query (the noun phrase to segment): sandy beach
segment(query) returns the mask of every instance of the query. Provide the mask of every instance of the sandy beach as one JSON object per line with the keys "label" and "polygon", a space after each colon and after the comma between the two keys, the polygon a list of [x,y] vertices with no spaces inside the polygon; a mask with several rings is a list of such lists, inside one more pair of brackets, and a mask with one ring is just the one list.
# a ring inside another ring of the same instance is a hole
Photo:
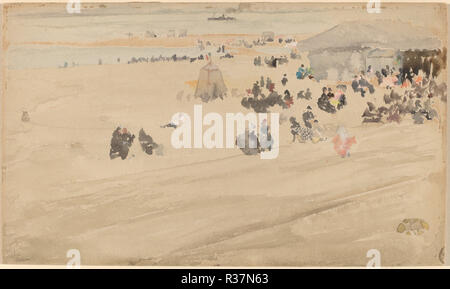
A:
{"label": "sandy beach", "polygon": [[[437,265],[439,252],[444,242],[443,219],[445,190],[441,183],[444,165],[442,148],[443,122],[435,121],[417,127],[410,119],[398,124],[361,124],[360,117],[366,100],[350,91],[347,106],[334,117],[318,110],[315,101],[322,85],[309,80],[290,79],[287,86],[294,91],[305,86],[313,88],[313,101],[297,100],[287,114],[300,115],[308,104],[313,106],[318,119],[328,128],[327,134],[331,139],[338,124],[345,125],[357,141],[349,158],[343,159],[337,155],[330,140],[316,144],[291,143],[288,122],[280,125],[280,153],[277,159],[261,161],[258,156],[245,156],[237,149],[173,149],[169,143],[171,130],[159,128],[177,111],[192,113],[193,105],[202,103],[193,97],[193,88],[184,82],[197,79],[201,63],[162,63],[100,66],[20,71],[9,71],[8,76],[8,101],[5,114],[7,139],[5,187],[5,259],[6,263],[63,264],[67,249],[80,249],[83,264],[100,265],[235,265],[294,266],[304,265],[361,266],[367,263],[366,251],[373,248],[381,250],[384,265]],[[108,147],[112,131],[119,124],[136,133],[142,127],[158,142],[164,144],[164,156],[146,156],[136,143],[131,149],[132,158],[124,160],[109,160]],[[250,58],[242,57],[239,73],[233,68],[241,61],[217,60],[228,88],[244,92],[259,74],[280,80],[282,71],[292,75],[297,66],[293,61],[281,69],[249,66]],[[420,237],[396,233],[396,227],[404,218],[424,218],[430,225],[430,231]],[[238,97],[230,97],[203,105],[203,111],[234,112],[243,111]],[[31,122],[23,123],[20,119],[22,108],[30,112]],[[369,98],[381,100],[383,95],[377,93]],[[180,101],[175,97],[181,90],[184,98]]]}
{"label": "sandy beach", "polygon": [[[351,82],[295,78],[301,64],[309,66],[308,53],[301,53],[298,59],[289,58],[289,49],[276,42],[250,48],[235,44],[241,40],[251,43],[261,35],[250,33],[224,33],[220,25],[199,28],[184,38],[144,38],[138,33],[127,38],[125,29],[106,16],[92,19],[112,23],[105,31],[120,31],[108,38],[103,34],[88,33],[82,37],[71,31],[79,19],[68,19],[68,28],[61,28],[57,17],[40,20],[43,27],[50,27],[45,37],[38,37],[39,27],[32,26],[28,18],[20,16],[23,11],[17,8],[17,18],[11,17],[9,34],[5,38],[4,82],[2,182],[3,262],[7,264],[45,264],[66,265],[68,249],[80,250],[82,265],[225,266],[365,266],[369,260],[367,252],[373,248],[381,252],[381,266],[421,266],[442,265],[439,255],[445,243],[446,143],[447,103],[434,96],[431,103],[439,116],[419,125],[407,114],[400,123],[362,123],[362,115],[369,101],[377,106],[384,105],[385,88],[375,86],[375,93],[363,97],[351,89]],[[194,105],[202,104],[203,115],[214,111],[225,117],[225,113],[252,112],[241,105],[241,100],[262,76],[271,78],[279,94],[288,89],[295,101],[287,110],[277,106],[269,109],[280,114],[279,156],[271,160],[263,160],[257,155],[245,155],[238,149],[174,149],[170,141],[173,128],[161,128],[177,112],[193,113]],[[209,62],[205,59],[128,63],[132,55],[138,57],[172,49],[195,54],[199,40],[212,42],[211,50],[223,43],[233,58],[212,57],[212,63],[219,68],[228,91],[226,98],[204,103],[194,96],[200,70]],[[110,159],[109,152],[112,133],[119,125],[137,136],[142,127],[163,149],[163,155],[147,155],[135,140],[126,159]],[[300,120],[308,105],[324,130],[325,141],[293,144],[289,120],[293,116]],[[347,104],[334,115],[320,110],[317,103],[324,86],[335,89],[338,84],[347,84]],[[356,141],[345,159],[337,154],[332,141],[339,127],[344,127]],[[426,221],[428,228],[419,234],[398,233],[398,226],[404,219],[417,219]],[[254,65],[254,56],[288,55],[289,62],[274,68]],[[296,28],[290,25],[286,33],[277,33],[276,38],[292,37],[299,41],[315,35],[304,27],[297,33],[290,33]],[[260,23],[257,14],[250,12],[245,27]],[[297,92],[311,89],[312,100],[297,99]],[[327,10],[320,16],[324,30],[332,24],[325,16],[333,14]],[[447,70],[443,69],[436,82],[445,82]],[[316,16],[305,13],[305,19],[313,22]],[[116,17],[120,23],[132,16],[127,15]],[[29,114],[29,121],[21,120],[24,110]],[[281,82],[285,73],[289,80],[284,87]],[[424,15],[435,15],[429,8]],[[80,32],[91,30],[81,25]],[[340,18],[353,13],[350,9]]]}

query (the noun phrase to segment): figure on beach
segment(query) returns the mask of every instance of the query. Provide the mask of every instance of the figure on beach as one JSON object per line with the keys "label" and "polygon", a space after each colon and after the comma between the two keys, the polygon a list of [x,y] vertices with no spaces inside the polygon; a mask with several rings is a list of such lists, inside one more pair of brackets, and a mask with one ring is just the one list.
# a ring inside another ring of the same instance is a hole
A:
{"label": "figure on beach", "polygon": [[345,128],[341,126],[341,127],[338,128],[337,135],[333,138],[334,148],[337,153],[343,158],[351,156],[350,155],[350,149],[352,145],[356,143],[356,140],[354,136],[352,137],[349,136]]}
{"label": "figure on beach", "polygon": [[111,146],[109,156],[110,154],[110,159],[114,159],[120,156],[122,160],[126,159],[128,155],[129,151],[129,149],[131,146],[136,135],[132,135],[126,128],[117,127],[113,133],[110,145]]}
{"label": "figure on beach", "polygon": [[159,146],[159,145],[154,142],[152,137],[150,135],[146,134],[142,127],[139,132],[139,136],[138,139],[141,145],[142,150],[149,155],[152,155],[154,150],[160,147]]}
{"label": "figure on beach", "polygon": [[176,129],[178,126],[182,125],[182,124],[184,120],[184,115],[181,113],[180,113],[175,117],[168,123],[159,127],[164,128],[172,128]]}
{"label": "figure on beach", "polygon": [[290,127],[292,136],[293,136],[292,142],[295,142],[296,138],[299,142],[304,143],[307,141],[312,139],[313,135],[313,134],[312,130],[306,127],[302,127],[297,121],[295,117],[290,117],[290,121],[291,125]]}
{"label": "figure on beach", "polygon": [[336,109],[330,102],[330,98],[335,96],[334,95],[330,90],[327,94],[327,89],[328,88],[324,87],[322,89],[323,92],[320,98],[318,99],[317,103],[319,108],[322,110],[332,114],[336,113]]}

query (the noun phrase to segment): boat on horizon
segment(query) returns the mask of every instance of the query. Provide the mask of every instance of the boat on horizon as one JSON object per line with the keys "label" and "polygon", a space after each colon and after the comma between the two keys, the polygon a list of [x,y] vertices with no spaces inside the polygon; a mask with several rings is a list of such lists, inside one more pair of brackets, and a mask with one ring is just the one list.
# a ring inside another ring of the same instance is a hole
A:
{"label": "boat on horizon", "polygon": [[208,20],[211,21],[224,21],[235,20],[237,19],[233,17],[225,16],[223,13],[221,16],[217,17],[209,17]]}

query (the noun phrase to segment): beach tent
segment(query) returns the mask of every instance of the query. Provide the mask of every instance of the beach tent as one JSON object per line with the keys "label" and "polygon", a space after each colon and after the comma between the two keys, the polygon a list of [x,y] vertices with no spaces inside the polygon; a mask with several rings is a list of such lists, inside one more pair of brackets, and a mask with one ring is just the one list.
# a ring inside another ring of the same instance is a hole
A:
{"label": "beach tent", "polygon": [[403,55],[405,51],[425,51],[441,49],[444,43],[427,29],[414,26],[411,23],[393,20],[366,20],[362,21],[355,21],[343,22],[321,33],[298,42],[297,47],[300,53],[307,52],[309,63],[314,72],[314,79],[319,80],[323,79],[334,80],[351,81],[355,75],[367,70],[368,65],[372,65],[372,71],[380,70],[380,66],[388,65],[397,69],[403,67]]}
{"label": "beach tent", "polygon": [[222,74],[218,67],[212,63],[208,63],[208,64],[201,68],[197,85],[195,93],[195,97],[201,98],[203,102],[207,102],[214,99],[219,98],[223,99],[226,94],[227,89],[223,80]]}
{"label": "beach tent", "polygon": [[388,65],[390,67],[401,67],[401,57],[400,53],[392,49],[382,49],[376,48],[376,49],[369,51],[367,54],[365,61],[366,71],[370,65],[373,72],[380,71]]}

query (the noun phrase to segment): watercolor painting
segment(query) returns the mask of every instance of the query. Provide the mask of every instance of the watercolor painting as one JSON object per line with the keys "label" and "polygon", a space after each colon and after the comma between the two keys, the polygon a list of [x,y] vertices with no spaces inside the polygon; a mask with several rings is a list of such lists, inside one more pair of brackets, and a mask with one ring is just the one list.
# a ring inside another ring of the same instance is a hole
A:
{"label": "watercolor painting", "polygon": [[365,3],[83,3],[74,6],[63,4],[6,4],[2,6],[2,259],[5,264],[67,265],[76,256],[80,265],[186,266],[365,266],[373,255],[381,266],[436,266],[444,264],[446,227],[447,109],[447,5],[435,3],[382,3],[376,14]]}

